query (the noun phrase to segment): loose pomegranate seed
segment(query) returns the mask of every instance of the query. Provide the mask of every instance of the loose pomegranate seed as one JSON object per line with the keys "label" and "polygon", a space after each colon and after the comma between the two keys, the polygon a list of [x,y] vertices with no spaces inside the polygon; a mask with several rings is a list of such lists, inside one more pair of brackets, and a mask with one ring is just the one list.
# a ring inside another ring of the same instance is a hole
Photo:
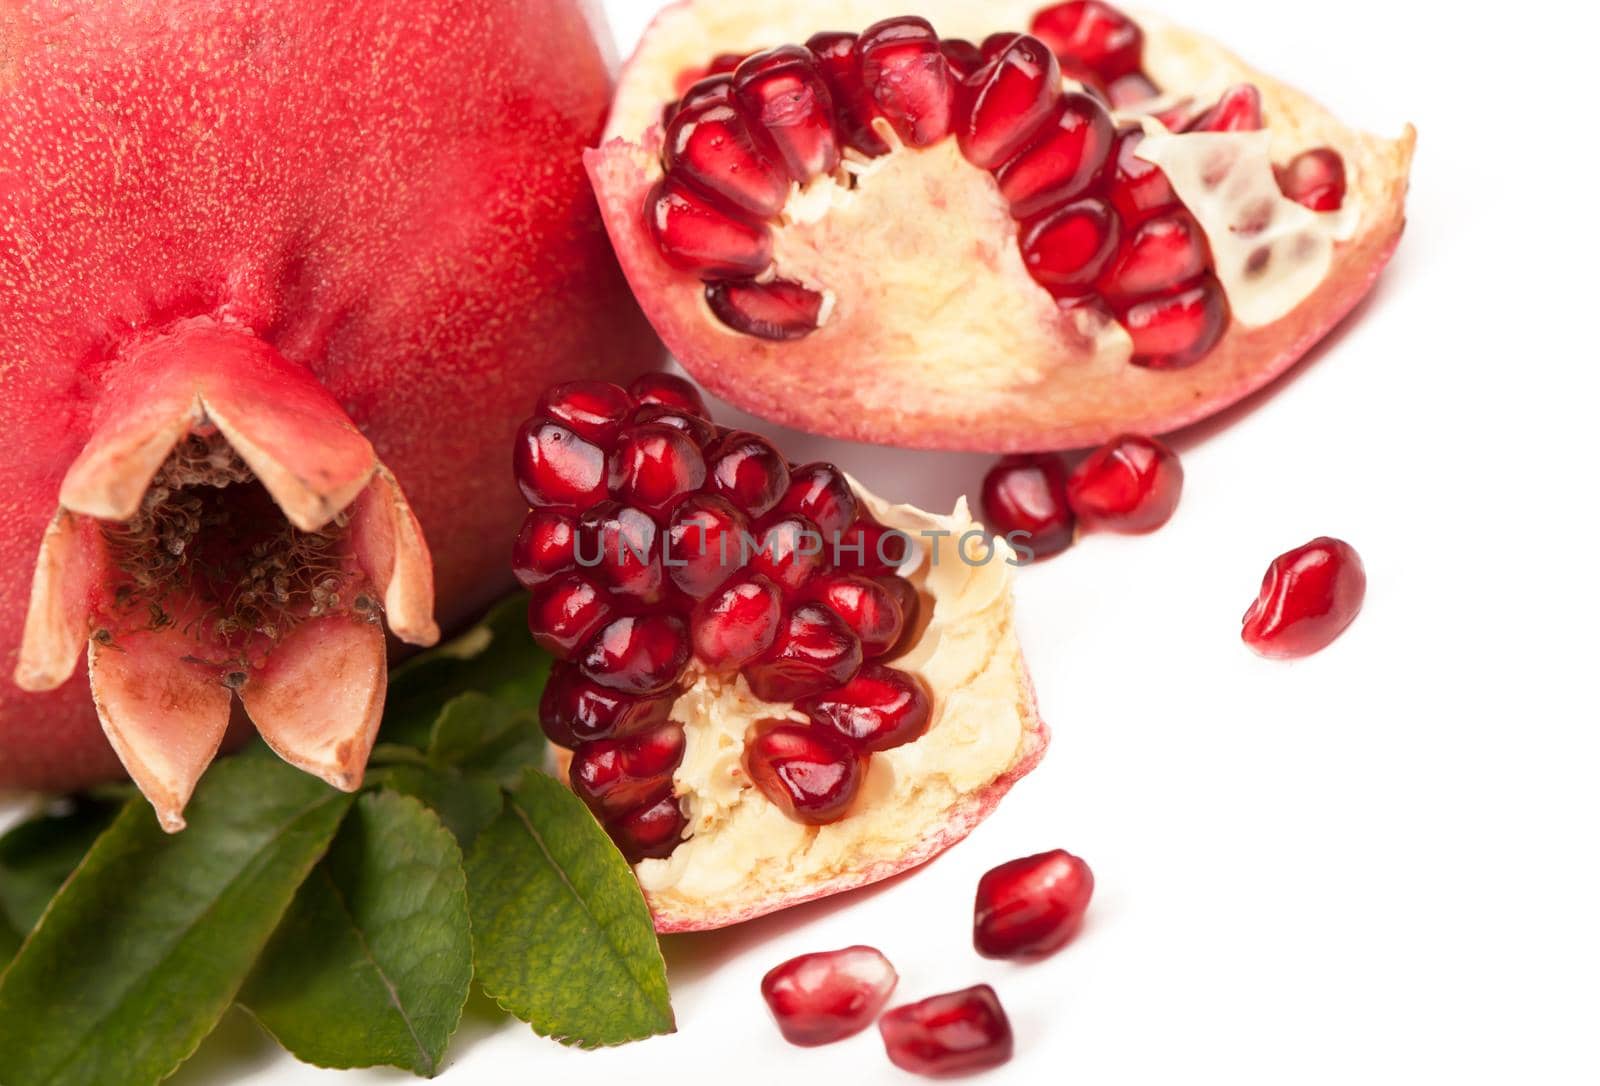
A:
{"label": "loose pomegranate seed", "polygon": [[879,581],[859,574],[833,573],[818,580],[810,590],[813,597],[825,605],[843,620],[861,643],[863,655],[867,660],[883,655],[898,645],[904,626],[904,620],[896,594]]}
{"label": "loose pomegranate seed", "polygon": [[717,435],[716,429],[707,419],[680,409],[660,404],[645,404],[635,409],[629,420],[630,425],[637,426],[653,423],[669,426],[686,434],[702,449],[714,441]]}
{"label": "loose pomegranate seed", "polygon": [[863,661],[860,643],[841,619],[826,607],[806,602],[796,607],[780,625],[777,638],[769,650],[744,668],[743,673],[756,697],[769,702],[790,702],[838,688],[855,676]]}
{"label": "loose pomegranate seed", "polygon": [[665,580],[663,570],[658,528],[651,516],[642,510],[608,500],[590,507],[579,519],[576,559],[616,593],[644,603],[654,603],[660,599]]}
{"label": "loose pomegranate seed", "polygon": [[976,76],[975,85],[963,94],[955,125],[960,148],[968,161],[983,169],[993,169],[1008,160],[1030,143],[1054,115],[1063,94],[1060,71],[1055,57],[1044,43],[1029,35],[1014,36],[1002,51]]}
{"label": "loose pomegranate seed", "polygon": [[963,990],[939,995],[886,1011],[878,1023],[888,1056],[897,1067],[916,1074],[939,1076],[961,1074],[1004,1065],[1012,1056],[1014,1046],[1011,1025],[992,987],[979,985]]}
{"label": "loose pomegranate seed", "polygon": [[1055,119],[1046,125],[1036,143],[994,171],[997,182],[1015,217],[1023,220],[1079,196],[1097,179],[1106,163],[1115,133],[1111,118],[1102,105],[1087,94],[1067,93],[1062,98]]}
{"label": "loose pomegranate seed", "polygon": [[834,103],[838,130],[847,145],[872,158],[888,153],[891,148],[870,125],[875,113],[871,98],[862,82],[859,60],[859,40],[857,34],[826,32],[812,36],[807,43],[829,88]]}
{"label": "loose pomegranate seed", "polygon": [[733,431],[722,438],[714,449],[708,452],[708,489],[724,497],[752,518],[760,518],[773,509],[790,485],[788,463],[769,441],[755,434],[743,431]]}
{"label": "loose pomegranate seed", "polygon": [[782,620],[782,596],[776,585],[758,574],[745,574],[735,578],[695,607],[692,623],[692,641],[696,658],[714,672],[729,673],[742,668],[772,647]]}
{"label": "loose pomegranate seed", "polygon": [[814,523],[828,545],[830,558],[833,545],[856,519],[858,504],[853,490],[841,471],[832,464],[817,462],[791,470],[789,489],[778,504],[778,511],[800,514]]}
{"label": "loose pomegranate seed", "polygon": [[1338,210],[1342,205],[1346,190],[1346,178],[1343,160],[1337,151],[1325,146],[1300,153],[1285,166],[1275,167],[1277,182],[1285,196],[1312,210],[1321,212]]}
{"label": "loose pomegranate seed", "polygon": [[1146,220],[1133,231],[1101,285],[1104,293],[1111,298],[1125,298],[1169,292],[1203,275],[1211,266],[1210,252],[1203,231],[1187,211],[1179,211]]}
{"label": "loose pomegranate seed", "polygon": [[701,395],[694,385],[680,377],[663,373],[648,373],[637,378],[629,388],[630,396],[642,407],[657,406],[704,419],[710,419],[710,414]]}
{"label": "loose pomegranate seed", "polygon": [[1097,0],[1070,0],[1037,12],[1032,23],[1031,32],[1046,42],[1054,52],[1072,67],[1092,75],[1102,82],[1108,83],[1139,70],[1142,62],[1143,35],[1139,27],[1122,12]]}
{"label": "loose pomegranate seed", "polygon": [[730,205],[761,219],[778,215],[787,200],[792,180],[777,151],[761,131],[751,125],[735,103],[714,103],[680,109],[666,129],[663,144],[663,161],[667,170],[726,200]]}
{"label": "loose pomegranate seed", "polygon": [[1183,483],[1183,469],[1175,453],[1160,441],[1146,436],[1129,434],[1117,438],[1098,448],[1074,468],[1066,481],[1066,500],[1075,514],[1093,526],[1126,533],[1141,533],[1156,530],[1168,521],[1177,507]]}
{"label": "loose pomegranate seed", "polygon": [[633,399],[617,385],[599,381],[573,381],[553,386],[541,397],[536,414],[549,418],[596,445],[607,447],[611,445],[634,407]]}
{"label": "loose pomegranate seed", "polygon": [[1109,197],[1126,227],[1134,227],[1149,217],[1165,212],[1179,209],[1181,205],[1165,174],[1156,165],[1137,156],[1136,149],[1145,137],[1141,128],[1129,127],[1119,134],[1115,155],[1115,170],[1110,185]]}
{"label": "loose pomegranate seed", "polygon": [[709,278],[748,278],[763,271],[772,263],[772,241],[769,228],[763,223],[747,222],[713,197],[700,195],[670,173],[653,188],[645,203],[645,220],[662,256],[673,267]]}
{"label": "loose pomegranate seed", "polygon": [[528,624],[534,641],[559,659],[567,659],[611,618],[615,610],[608,593],[587,576],[574,572],[557,575],[535,592],[530,601]]}
{"label": "loose pomegranate seed", "polygon": [[927,147],[945,137],[951,130],[956,93],[955,77],[941,50],[939,38],[928,21],[911,15],[882,20],[863,31],[859,41],[861,80],[876,107],[908,147]]}
{"label": "loose pomegranate seed", "polygon": [[618,816],[640,807],[649,806],[672,790],[672,775],[682,761],[686,743],[683,729],[675,724],[668,723],[621,739],[606,739],[586,743],[576,750],[568,772],[571,788],[600,818]]}
{"label": "loose pomegranate seed", "polygon": [[621,435],[610,461],[609,483],[611,491],[624,501],[642,508],[654,516],[662,516],[679,498],[700,488],[705,482],[706,468],[701,449],[682,431],[660,424],[647,424],[630,429]]}
{"label": "loose pomegranate seed", "polygon": [[1262,110],[1259,90],[1253,84],[1240,84],[1229,88],[1224,92],[1215,105],[1188,123],[1184,132],[1220,132],[1260,130],[1263,126]]}
{"label": "loose pomegranate seed", "polygon": [[746,772],[759,791],[794,820],[814,826],[836,822],[845,815],[857,795],[864,768],[860,759],[837,735],[815,728],[789,723],[757,725],[746,742],[743,759]]}
{"label": "loose pomegranate seed", "polygon": [[767,282],[751,280],[719,280],[706,284],[706,300],[714,315],[725,325],[738,332],[771,341],[792,341],[808,335],[820,326],[825,296],[791,280],[775,279]]}
{"label": "loose pomegranate seed", "polygon": [[760,990],[785,1040],[800,1046],[816,1046],[831,1043],[855,1034],[869,1026],[883,1008],[899,980],[890,962],[875,948],[854,945],[840,950],[802,955],[774,967],[763,978]]}
{"label": "loose pomegranate seed", "polygon": [[867,663],[849,683],[829,693],[800,701],[796,707],[806,714],[815,726],[829,728],[859,753],[880,752],[915,741],[926,732],[932,717],[932,698],[926,683],[918,676],[876,663]]}
{"label": "loose pomegranate seed", "polygon": [[542,729],[551,742],[570,749],[591,741],[633,734],[666,723],[676,696],[675,692],[648,698],[633,698],[600,686],[587,679],[575,665],[558,661],[552,668],[540,700],[540,718]]}
{"label": "loose pomegranate seed", "polygon": [[528,504],[533,507],[558,506],[584,507],[605,497],[605,453],[601,448],[581,438],[569,428],[535,418],[523,423],[515,444],[514,469],[519,488]]}
{"label": "loose pomegranate seed", "polygon": [[969,77],[982,67],[986,59],[978,47],[966,39],[946,38],[941,41],[941,50],[958,80]]}
{"label": "loose pomegranate seed", "polygon": [[743,61],[734,76],[734,96],[749,116],[755,120],[781,155],[790,176],[802,184],[820,175],[830,174],[840,165],[839,140],[834,124],[832,96],[812,54],[801,46],[789,45],[750,56]]}
{"label": "loose pomegranate seed", "polygon": [[1056,454],[1026,454],[1005,457],[989,470],[983,481],[981,503],[984,521],[995,535],[1031,549],[1035,558],[1045,558],[1061,552],[1072,544],[1076,521],[1066,501],[1067,468],[1064,460]]}
{"label": "loose pomegranate seed", "polygon": [[1271,658],[1293,658],[1309,655],[1329,645],[1355,619],[1363,604],[1367,578],[1359,555],[1348,543],[1329,537],[1320,537],[1275,559],[1268,568],[1257,599],[1244,615],[1242,638],[1256,653]]}
{"label": "loose pomegranate seed", "polygon": [[676,796],[669,794],[655,802],[619,816],[606,824],[606,828],[623,856],[631,863],[637,863],[645,859],[668,857],[681,841],[683,831],[687,824]]}
{"label": "loose pomegranate seed", "polygon": [[696,599],[705,597],[727,580],[731,572],[742,564],[742,551],[749,521],[727,499],[717,495],[700,493],[687,498],[673,510],[667,538],[666,562],[671,579],[686,594]]}
{"label": "loose pomegranate seed", "polygon": [[1209,276],[1197,284],[1176,293],[1135,303],[1120,312],[1117,317],[1131,335],[1134,345],[1133,363],[1153,369],[1176,369],[1193,364],[1205,356],[1223,335],[1228,321],[1228,311],[1224,294],[1215,280]]}
{"label": "loose pomegranate seed", "polygon": [[1081,295],[1089,291],[1116,255],[1119,236],[1119,220],[1103,201],[1091,198],[1074,202],[1024,225],[1019,242],[1025,266],[1033,278],[1057,297]]}
{"label": "loose pomegranate seed", "polygon": [[1159,95],[1159,89],[1143,72],[1135,72],[1118,78],[1107,86],[1107,96],[1114,109],[1130,109]]}
{"label": "loose pomegranate seed", "polygon": [[671,614],[652,613],[617,618],[600,630],[584,654],[581,663],[585,674],[599,685],[631,695],[660,694],[678,682],[688,661],[689,651],[687,632],[683,621]]}
{"label": "loose pomegranate seed", "polygon": [[752,571],[769,578],[787,594],[794,595],[806,588],[828,565],[826,544],[816,526],[805,517],[795,514],[777,514],[758,525],[755,535],[755,546],[750,550],[748,566]]}
{"label": "loose pomegranate seed", "polygon": [[906,535],[886,527],[863,512],[859,514],[855,523],[839,535],[837,544],[829,541],[830,556],[838,568],[874,576],[891,573],[910,558],[912,541]]}
{"label": "loose pomegranate seed", "polygon": [[974,945],[980,954],[989,958],[1028,960],[1050,955],[1066,944],[1079,931],[1094,888],[1093,873],[1081,859],[1060,849],[1003,863],[986,873],[978,883],[974,916]]}
{"label": "loose pomegranate seed", "polygon": [[514,542],[512,558],[513,571],[522,587],[529,589],[537,588],[555,574],[572,567],[574,561],[575,525],[570,516],[553,510],[535,509],[528,513]]}

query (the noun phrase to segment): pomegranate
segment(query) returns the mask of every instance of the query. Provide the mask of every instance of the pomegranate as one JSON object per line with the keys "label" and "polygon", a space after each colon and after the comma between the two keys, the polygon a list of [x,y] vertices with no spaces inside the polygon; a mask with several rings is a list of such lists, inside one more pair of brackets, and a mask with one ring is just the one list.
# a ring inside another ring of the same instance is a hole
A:
{"label": "pomegranate", "polygon": [[982,876],[977,889],[974,914],[974,944],[979,953],[989,958],[1036,959],[1050,955],[1066,944],[1078,932],[1094,888],[1093,874],[1083,860],[1059,849],[1003,863]]}
{"label": "pomegranate", "polygon": [[1089,446],[1125,432],[1160,434],[1215,412],[1282,373],[1363,297],[1400,237],[1413,132],[1389,141],[1348,129],[1304,95],[1248,67],[1207,39],[1155,19],[1134,19],[1100,0],[971,2],[925,0],[917,17],[888,0],[755,7],[741,0],[683,0],[659,14],[624,71],[604,144],[584,156],[610,233],[636,295],[669,348],[711,391],[760,416],[829,436],[918,447],[1024,452]]}
{"label": "pomegranate", "polygon": [[1073,511],[1091,527],[1127,533],[1147,533],[1164,525],[1175,512],[1182,488],[1183,471],[1177,456],[1161,441],[1140,435],[1123,435],[1090,453],[1073,468],[1065,484],[1065,499]]}
{"label": "pomegranate", "polygon": [[1319,537],[1274,559],[1264,577],[1259,594],[1243,618],[1242,638],[1252,650],[1268,658],[1293,658],[1309,655],[1326,647],[1348,627],[1363,606],[1367,578],[1360,556],[1348,543],[1329,537]]}
{"label": "pomegranate", "polygon": [[979,985],[959,991],[935,996],[885,1012],[878,1024],[890,1060],[898,1067],[909,1072],[936,1077],[964,1074],[998,1066],[1011,1060],[1014,1044],[1011,1026],[994,990],[989,985]]}
{"label": "pomegranate", "polygon": [[[503,502],[505,448],[526,405],[550,382],[592,374],[627,378],[654,363],[657,350],[609,251],[576,155],[597,136],[610,96],[607,67],[581,6],[569,0],[289,0],[227,4],[111,4],[19,0],[0,13],[0,321],[0,421],[11,443],[0,474],[9,509],[0,592],[7,669],[21,688],[0,694],[0,788],[74,789],[128,771],[170,830],[229,727],[235,703],[281,756],[345,789],[359,784],[384,698],[387,626],[402,641],[426,645],[445,626],[467,619],[507,586],[503,548],[517,513]],[[532,523],[518,548],[533,579],[556,569],[574,525],[549,518]]]}
{"label": "pomegranate", "polygon": [[1076,519],[1066,500],[1067,467],[1064,458],[1057,454],[1017,454],[1004,458],[991,468],[983,480],[980,503],[985,522],[996,535],[1004,537],[1030,559],[1047,558],[1067,549],[1075,539]]}
{"label": "pomegranate", "polygon": [[[658,374],[625,390],[585,381],[553,387],[518,433],[515,465],[530,512],[515,549],[519,580],[531,587],[529,619],[535,639],[558,658],[541,703],[542,728],[559,748],[567,777],[634,867],[661,931],[714,928],[877,880],[927,860],[965,835],[1041,756],[1045,742],[1011,622],[1011,552],[1003,542],[982,558],[961,550],[961,536],[978,530],[962,505],[946,518],[878,501],[829,463],[791,464],[765,437],[711,425],[692,385]],[[665,425],[655,408],[671,408],[685,425]]]}
{"label": "pomegranate", "polygon": [[873,1022],[887,1002],[899,979],[890,962],[876,949],[865,946],[853,946],[839,950],[801,955],[772,968],[763,978],[760,990],[784,1038],[794,1045],[815,1046],[831,1043],[862,1031]]}

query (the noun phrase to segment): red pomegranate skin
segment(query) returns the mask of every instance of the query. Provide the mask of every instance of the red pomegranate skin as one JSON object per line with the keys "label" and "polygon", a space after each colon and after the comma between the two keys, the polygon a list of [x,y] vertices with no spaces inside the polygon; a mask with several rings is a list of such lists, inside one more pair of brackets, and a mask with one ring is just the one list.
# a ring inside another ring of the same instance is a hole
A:
{"label": "red pomegranate skin", "polygon": [[239,0],[225,4],[123,0],[0,0],[0,429],[8,441],[0,472],[0,788],[69,789],[123,774],[97,723],[82,665],[61,688],[26,694],[11,683],[38,548],[65,472],[98,424],[123,345],[196,317],[247,329],[323,382],[397,477],[421,523],[434,559],[439,618],[448,630],[511,586],[504,545],[522,515],[504,460],[518,422],[548,383],[583,376],[622,380],[655,364],[658,348],[616,269],[579,156],[598,136],[612,89],[608,58],[578,1],[560,0]]}

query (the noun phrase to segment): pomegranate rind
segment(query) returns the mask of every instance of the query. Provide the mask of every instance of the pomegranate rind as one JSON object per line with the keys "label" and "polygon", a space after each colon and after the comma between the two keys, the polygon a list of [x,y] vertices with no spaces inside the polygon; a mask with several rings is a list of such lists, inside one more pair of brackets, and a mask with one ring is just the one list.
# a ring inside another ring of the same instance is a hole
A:
{"label": "pomegranate rind", "polygon": [[[1290,368],[1365,297],[1399,241],[1415,132],[1409,127],[1394,141],[1347,128],[1304,93],[1255,70],[1211,40],[1153,18],[1139,17],[1146,34],[1145,67],[1158,83],[1208,100],[1228,85],[1249,82],[1260,88],[1276,158],[1285,161],[1309,147],[1330,146],[1343,156],[1351,181],[1348,199],[1361,213],[1318,286],[1276,321],[1249,328],[1236,320],[1212,352],[1188,370],[1160,371],[1127,364],[1127,346],[1084,338],[1026,273],[1016,252],[1016,224],[1001,210],[996,188],[993,215],[973,214],[974,185],[992,182],[974,168],[966,185],[936,188],[919,178],[884,202],[961,207],[966,231],[948,215],[930,232],[947,237],[941,254],[911,253],[922,278],[903,271],[884,277],[881,256],[911,232],[865,239],[827,263],[826,283],[835,303],[821,328],[799,341],[771,342],[731,332],[709,312],[698,279],[667,267],[645,230],[640,208],[659,171],[655,121],[679,74],[719,52],[746,52],[808,37],[818,26],[860,28],[901,10],[886,0],[845,0],[753,15],[739,0],[685,0],[664,10],[648,28],[640,48],[624,68],[604,144],[584,156],[608,229],[635,294],[668,348],[707,389],[746,411],[794,428],[839,438],[921,448],[1017,452],[1089,446],[1124,432],[1164,433],[1203,419],[1257,390]],[[980,40],[990,31],[1026,29],[1038,4],[967,5],[955,0],[933,0],[920,10],[943,35]],[[988,311],[980,329],[936,323],[945,302],[965,312]],[[907,298],[941,299],[939,306],[908,311]],[[779,270],[790,275],[781,243]]]}

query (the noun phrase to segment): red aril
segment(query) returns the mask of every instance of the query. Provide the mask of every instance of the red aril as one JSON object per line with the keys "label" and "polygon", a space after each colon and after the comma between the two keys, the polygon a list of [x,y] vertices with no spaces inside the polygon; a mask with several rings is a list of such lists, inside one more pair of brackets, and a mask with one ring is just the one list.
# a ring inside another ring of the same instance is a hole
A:
{"label": "red aril", "polygon": [[770,281],[744,280],[717,280],[706,285],[706,301],[711,310],[726,327],[763,340],[782,341],[802,338],[817,329],[822,319],[825,302],[824,296],[792,280],[775,279]]}
{"label": "red aril", "polygon": [[834,109],[831,95],[812,54],[803,47],[791,45],[753,55],[742,62],[734,77],[734,95],[746,113],[756,122],[785,161],[790,177],[802,184],[818,176],[832,173],[839,166],[840,150],[833,117]]}
{"label": "red aril", "polygon": [[1014,1043],[1011,1025],[993,989],[984,984],[936,996],[888,1010],[879,1020],[879,1028],[889,1059],[899,1068],[917,1074],[940,1077],[974,1072],[1002,1065],[1012,1059]]}
{"label": "red aril", "polygon": [[672,687],[681,677],[690,654],[685,624],[673,614],[651,613],[615,619],[597,633],[580,661],[585,674],[599,685],[630,695],[658,694]]}
{"label": "red aril", "polygon": [[1073,92],[1064,94],[1056,108],[1054,118],[1041,129],[1038,139],[1028,148],[997,168],[994,175],[1014,217],[1022,220],[1081,195],[1096,181],[1105,165],[1114,139],[1114,127],[1105,109],[1089,95]]}
{"label": "red aril", "polygon": [[1051,955],[1065,945],[1078,931],[1093,893],[1094,879],[1089,867],[1079,858],[1059,849],[1003,863],[985,874],[978,884],[974,914],[974,945],[980,954],[989,958],[1032,960]]}
{"label": "red aril", "polygon": [[801,701],[795,706],[806,714],[814,726],[833,730],[858,752],[876,753],[915,741],[926,732],[932,716],[932,697],[926,683],[916,675],[877,663],[867,663],[850,682],[830,693]]}
{"label": "red aril", "polygon": [[1224,293],[1214,279],[1206,278],[1196,284],[1169,295],[1162,295],[1132,303],[1118,312],[1118,317],[1133,338],[1135,364],[1152,369],[1180,369],[1200,362],[1224,333],[1229,318]]}
{"label": "red aril", "polygon": [[654,802],[625,813],[605,823],[606,828],[622,855],[631,863],[638,863],[643,860],[668,857],[680,843],[687,823],[676,795],[668,794]]}
{"label": "red aril", "polygon": [[884,655],[900,641],[905,621],[897,595],[883,583],[859,574],[835,573],[821,578],[809,588],[810,594],[841,618],[860,642],[864,657],[868,659]]}
{"label": "red aril", "polygon": [[633,426],[656,424],[667,426],[682,432],[703,449],[716,438],[716,429],[705,417],[677,408],[662,404],[646,403],[634,409],[629,420]]}
{"label": "red aril", "polygon": [[1250,84],[1240,84],[1227,89],[1214,105],[1186,125],[1184,130],[1191,132],[1223,132],[1260,130],[1263,126],[1261,98],[1258,88]]}
{"label": "red aril", "polygon": [[1063,93],[1060,71],[1054,54],[1036,38],[1022,35],[1012,38],[963,93],[956,123],[957,140],[967,160],[982,169],[995,169],[1025,147],[1055,113]]}
{"label": "red aril", "polygon": [[1034,559],[1049,557],[1067,549],[1074,539],[1075,519],[1066,499],[1067,466],[1063,458],[1055,453],[1005,457],[986,474],[982,487],[981,506],[985,523],[995,535],[1003,537],[1016,548],[1026,547]]}
{"label": "red aril", "polygon": [[833,1043],[860,1032],[870,1025],[885,1006],[899,979],[890,962],[876,949],[865,946],[853,946],[838,950],[800,955],[773,968],[762,978],[761,993],[785,1040],[800,1046],[815,1046]]}
{"label": "red aril", "polygon": [[828,566],[827,545],[816,525],[798,514],[776,514],[757,526],[748,561],[751,570],[770,579],[789,595],[799,594]]}
{"label": "red aril", "polygon": [[668,720],[674,699],[670,693],[644,698],[631,697],[599,685],[584,676],[576,665],[559,660],[551,669],[540,702],[540,726],[550,741],[570,749],[591,741],[632,734],[663,724]]}
{"label": "red aril", "polygon": [[973,75],[984,64],[985,58],[978,46],[967,40],[946,38],[941,41],[941,51],[959,82]]}
{"label": "red aril", "polygon": [[1169,293],[1203,276],[1212,263],[1203,231],[1188,213],[1180,211],[1146,220],[1131,233],[1102,284],[1103,293],[1114,300]]}
{"label": "red aril", "polygon": [[1124,435],[1100,447],[1073,468],[1066,482],[1065,497],[1073,512],[1089,526],[1121,532],[1140,533],[1156,530],[1168,521],[1177,507],[1183,483],[1183,469],[1175,453],[1159,440],[1139,435]]}
{"label": "red aril", "polygon": [[520,584],[527,589],[536,588],[554,574],[573,566],[576,526],[570,515],[549,509],[535,509],[529,511],[514,542],[512,560],[512,569]]}
{"label": "red aril", "polygon": [[734,578],[703,601],[695,609],[692,627],[693,648],[696,658],[714,671],[727,673],[740,670],[766,652],[774,644],[783,615],[783,599],[780,590],[769,579],[758,574],[749,574]]}
{"label": "red aril", "polygon": [[1024,225],[1020,244],[1023,259],[1032,278],[1058,297],[1075,296],[1089,292],[1116,255],[1120,230],[1119,220],[1102,201],[1091,198],[1072,203]]}
{"label": "red aril", "polygon": [[789,488],[778,504],[779,511],[802,515],[813,523],[822,536],[830,554],[833,545],[857,518],[858,506],[853,490],[841,471],[834,465],[820,462],[804,465],[791,471]]}
{"label": "red aril", "polygon": [[861,80],[879,115],[886,118],[904,144],[912,148],[927,147],[951,132],[956,93],[955,78],[941,50],[938,36],[927,21],[913,16],[903,16],[878,22],[862,32],[858,45]]}
{"label": "red aril", "polygon": [[699,493],[690,496],[678,504],[672,513],[667,538],[665,563],[673,583],[686,594],[696,599],[705,597],[727,580],[730,571],[742,565],[741,555],[749,525],[746,517],[725,498],[715,494]]}
{"label": "red aril", "polygon": [[1136,152],[1146,136],[1141,128],[1130,126],[1120,131],[1114,154],[1115,168],[1110,186],[1109,196],[1126,229],[1135,227],[1151,216],[1179,209],[1181,205],[1165,174],[1155,165],[1140,157]]}
{"label": "red aril", "polygon": [[666,512],[681,498],[698,489],[705,482],[706,468],[703,453],[689,434],[658,422],[633,427],[621,435],[611,456],[609,480],[610,491],[619,498],[657,516]]}
{"label": "red aril", "polygon": [[561,659],[567,659],[609,620],[616,608],[609,594],[590,577],[571,571],[556,576],[536,591],[530,602],[529,623],[533,638],[540,647]]}
{"label": "red aril", "polygon": [[526,427],[518,434],[514,463],[515,474],[524,497],[530,506],[582,507],[605,497],[605,455],[599,447],[579,437],[569,429],[551,422],[545,422],[535,427]]}
{"label": "red aril", "polygon": [[1031,32],[1045,41],[1056,54],[1069,60],[1071,68],[1105,83],[1139,72],[1142,63],[1143,35],[1138,25],[1115,7],[1093,0],[1071,0],[1042,9],[1034,16]]}
{"label": "red aril", "polygon": [[1348,543],[1329,537],[1319,537],[1274,559],[1263,580],[1259,595],[1244,616],[1242,638],[1253,651],[1270,658],[1296,658],[1314,653],[1330,644],[1354,619],[1363,605],[1366,586],[1365,568],[1357,552]]}
{"label": "red aril", "polygon": [[1285,196],[1314,211],[1322,212],[1339,210],[1343,203],[1347,183],[1343,160],[1337,151],[1325,146],[1303,152],[1292,159],[1284,166],[1276,167],[1276,179]]}
{"label": "red aril", "polygon": [[632,398],[616,385],[602,381],[573,381],[553,386],[541,396],[536,414],[558,423],[587,441],[603,446],[613,443],[634,406]]}
{"label": "red aril", "polygon": [[768,229],[741,216],[737,211],[713,197],[697,193],[684,182],[670,176],[646,199],[644,215],[662,256],[676,268],[707,277],[749,277],[764,271],[772,261],[772,241]]}
{"label": "red aril", "polygon": [[789,195],[790,177],[762,128],[758,136],[737,106],[730,102],[714,102],[680,108],[666,129],[662,150],[668,168],[707,192],[717,195],[737,210],[765,219],[781,211]]}
{"label": "red aril", "polygon": [[724,497],[752,518],[760,518],[773,509],[788,488],[790,480],[787,462],[766,439],[746,431],[735,431],[722,438],[708,454],[708,485],[711,491]]}
{"label": "red aril", "polygon": [[863,659],[861,645],[847,625],[829,609],[817,604],[802,603],[791,611],[780,627],[773,646],[754,662],[745,667],[744,674],[756,696],[767,702],[789,702],[837,688],[850,680],[860,668]]}
{"label": "red aril", "polygon": [[812,53],[827,84],[835,107],[838,130],[848,146],[869,157],[889,153],[890,147],[870,124],[876,113],[871,96],[862,82],[858,35],[851,33],[823,32],[812,36],[806,43],[808,50]]}
{"label": "red aril", "polygon": [[798,822],[815,825],[829,824],[844,816],[856,798],[863,775],[863,764],[855,752],[836,735],[817,728],[784,723],[758,724],[744,746],[744,767],[754,785],[773,803]]}
{"label": "red aril", "polygon": [[660,599],[665,584],[659,528],[650,515],[642,510],[608,500],[591,506],[580,516],[573,560],[590,571],[590,575],[609,586],[614,593],[640,603],[653,603]]}
{"label": "red aril", "polygon": [[621,738],[610,738],[585,743],[576,750],[567,774],[573,791],[602,819],[622,815],[632,810],[650,806],[672,791],[672,775],[684,758],[685,740],[682,727],[667,723]]}
{"label": "red aril", "polygon": [[905,533],[888,527],[866,516],[862,515],[835,539],[826,539],[826,550],[839,568],[868,574],[874,576],[893,572],[910,558],[912,547],[910,537]]}
{"label": "red aril", "polygon": [[647,373],[637,378],[628,389],[628,393],[641,408],[664,407],[674,412],[709,420],[710,415],[702,396],[695,386],[682,378],[662,373]]}

